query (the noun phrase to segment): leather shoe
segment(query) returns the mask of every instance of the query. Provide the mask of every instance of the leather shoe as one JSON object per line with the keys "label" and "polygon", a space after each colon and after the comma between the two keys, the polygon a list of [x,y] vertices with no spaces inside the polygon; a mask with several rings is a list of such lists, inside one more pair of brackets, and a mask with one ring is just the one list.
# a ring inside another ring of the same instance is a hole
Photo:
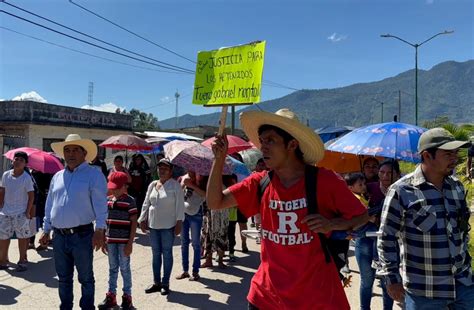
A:
{"label": "leather shoe", "polygon": [[147,288],[145,289],[145,293],[148,294],[156,292],[159,292],[160,291],[162,287],[161,284],[153,284],[151,285]]}
{"label": "leather shoe", "polygon": [[194,273],[193,271],[191,278],[190,276],[189,281],[199,281],[200,277],[199,273]]}
{"label": "leather shoe", "polygon": [[169,286],[167,285],[163,285],[161,288],[161,295],[168,295],[170,292]]}
{"label": "leather shoe", "polygon": [[176,279],[179,280],[187,278],[191,277],[190,276],[188,272],[184,272],[178,276],[176,276]]}

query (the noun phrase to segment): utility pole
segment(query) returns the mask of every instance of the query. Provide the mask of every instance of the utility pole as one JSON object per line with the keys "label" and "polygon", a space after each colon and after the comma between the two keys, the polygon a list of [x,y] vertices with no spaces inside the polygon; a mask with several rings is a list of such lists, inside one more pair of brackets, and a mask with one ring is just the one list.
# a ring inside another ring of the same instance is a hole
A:
{"label": "utility pole", "polygon": [[93,94],[94,84],[93,82],[89,82],[88,91],[88,104],[91,108],[93,104]]}
{"label": "utility pole", "polygon": [[175,129],[178,129],[178,100],[180,96],[180,95],[177,90],[175,94],[176,103],[175,114]]}
{"label": "utility pole", "polygon": [[381,123],[383,123],[384,119],[383,113],[384,111],[383,112],[384,108],[384,102],[380,102],[381,104]]}
{"label": "utility pole", "polygon": [[398,40],[402,42],[415,48],[415,125],[418,125],[418,48],[429,41],[440,35],[452,34],[455,31],[448,31],[446,30],[444,31],[436,34],[427,39],[420,43],[412,43],[404,39],[394,35],[388,34],[382,34],[381,37],[384,38],[393,38]]}
{"label": "utility pole", "polygon": [[401,92],[399,89],[398,94],[398,121],[401,122]]}
{"label": "utility pole", "polygon": [[235,107],[233,104],[231,107],[231,135],[234,135],[235,129]]}

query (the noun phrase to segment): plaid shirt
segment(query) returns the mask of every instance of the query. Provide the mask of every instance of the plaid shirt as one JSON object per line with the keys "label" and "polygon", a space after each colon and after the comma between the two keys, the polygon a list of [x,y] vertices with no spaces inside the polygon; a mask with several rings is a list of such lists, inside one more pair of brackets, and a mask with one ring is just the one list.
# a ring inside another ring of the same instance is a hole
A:
{"label": "plaid shirt", "polygon": [[379,274],[385,277],[388,284],[401,283],[402,277],[405,290],[411,294],[431,298],[456,299],[455,289],[456,281],[469,286],[473,284],[471,265],[471,258],[467,250],[469,236],[467,222],[470,214],[466,202],[464,189],[460,181],[453,176],[449,176],[444,179],[442,192],[435,188],[433,184],[427,182],[419,165],[413,173],[407,175],[391,186],[384,202],[380,231],[382,235],[378,240],[378,248],[382,269]]}

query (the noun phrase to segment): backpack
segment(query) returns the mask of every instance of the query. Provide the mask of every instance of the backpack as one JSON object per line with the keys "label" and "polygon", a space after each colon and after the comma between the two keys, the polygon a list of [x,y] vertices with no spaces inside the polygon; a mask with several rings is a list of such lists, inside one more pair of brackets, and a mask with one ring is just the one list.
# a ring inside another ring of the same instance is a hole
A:
{"label": "backpack", "polygon": [[[324,233],[317,233],[324,253],[326,263],[330,263],[332,259],[339,271],[345,264],[345,260],[341,260],[341,254],[347,253],[349,246],[349,240],[342,240],[328,239]],[[308,208],[308,214],[318,214],[317,197],[317,191],[318,167],[307,165],[305,167],[305,186],[307,195],[306,199]],[[270,171],[260,180],[258,193],[260,202],[273,176],[273,171]]]}

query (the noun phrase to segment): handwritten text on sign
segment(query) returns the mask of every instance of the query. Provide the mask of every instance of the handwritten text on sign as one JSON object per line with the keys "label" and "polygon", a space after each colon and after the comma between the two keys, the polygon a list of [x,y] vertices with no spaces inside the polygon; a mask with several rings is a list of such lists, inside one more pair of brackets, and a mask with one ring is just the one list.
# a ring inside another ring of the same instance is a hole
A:
{"label": "handwritten text on sign", "polygon": [[198,57],[194,87],[193,104],[217,105],[230,104],[254,103],[260,101],[263,68],[265,47],[265,41],[262,42],[210,51],[199,52]]}

